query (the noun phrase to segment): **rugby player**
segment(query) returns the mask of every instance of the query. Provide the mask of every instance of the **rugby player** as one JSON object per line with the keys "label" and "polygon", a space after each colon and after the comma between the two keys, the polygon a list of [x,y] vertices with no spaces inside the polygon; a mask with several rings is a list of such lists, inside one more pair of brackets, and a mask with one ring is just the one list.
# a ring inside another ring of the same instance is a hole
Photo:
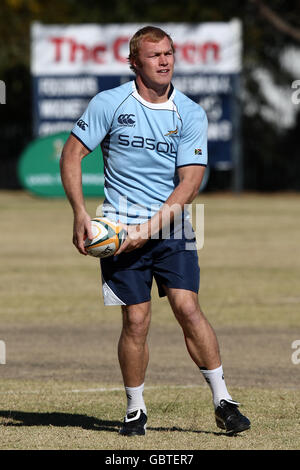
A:
{"label": "rugby player", "polygon": [[186,208],[198,194],[207,163],[207,118],[204,110],[172,85],[175,56],[174,44],[169,34],[157,27],[148,26],[137,31],[130,41],[129,65],[135,74],[135,79],[113,89],[100,92],[93,98],[73,129],[64,147],[61,160],[61,174],[64,187],[74,213],[73,242],[81,254],[87,255],[84,245],[85,237],[92,238],[89,215],[86,211],[81,182],[81,160],[100,144],[104,158],[105,196],[103,215],[123,224],[127,231],[127,238],[114,256],[100,260],[101,266],[104,305],[121,305],[123,324],[118,346],[118,356],[127,398],[127,409],[120,433],[125,436],[144,435],[147,421],[147,410],[143,395],[145,378],[149,357],[147,338],[151,316],[151,286],[155,278],[160,297],[166,296],[183,332],[188,352],[210,386],[217,426],[233,434],[249,429],[251,421],[239,412],[239,403],[233,400],[225,383],[218,342],[215,332],[200,308],[198,297],[200,274],[195,238]]}

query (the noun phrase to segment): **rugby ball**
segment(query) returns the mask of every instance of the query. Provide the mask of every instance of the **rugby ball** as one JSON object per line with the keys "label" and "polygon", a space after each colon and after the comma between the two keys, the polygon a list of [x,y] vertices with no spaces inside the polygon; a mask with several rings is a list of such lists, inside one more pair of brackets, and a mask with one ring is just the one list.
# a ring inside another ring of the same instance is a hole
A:
{"label": "rugby ball", "polygon": [[126,239],[127,233],[120,224],[114,222],[105,217],[96,217],[91,220],[91,229],[93,234],[93,238],[92,240],[88,238],[85,241],[85,246],[87,253],[91,256],[101,258],[105,258],[113,255],[118,249],[124,241]]}

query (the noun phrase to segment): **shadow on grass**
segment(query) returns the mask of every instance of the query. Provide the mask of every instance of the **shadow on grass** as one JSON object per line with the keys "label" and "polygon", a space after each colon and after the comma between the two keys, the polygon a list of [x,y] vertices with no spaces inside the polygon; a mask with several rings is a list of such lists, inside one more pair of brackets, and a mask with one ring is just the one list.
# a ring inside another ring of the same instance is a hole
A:
{"label": "shadow on grass", "polygon": [[9,427],[28,426],[46,426],[69,427],[81,427],[82,429],[91,430],[103,431],[118,432],[121,422],[117,421],[102,420],[97,418],[81,414],[60,413],[60,412],[41,413],[17,411],[0,410],[0,417],[4,418],[3,422],[0,425]]}
{"label": "shadow on grass", "polygon": [[[14,427],[29,426],[45,426],[68,427],[80,427],[83,429],[89,430],[113,432],[118,433],[122,423],[119,421],[102,420],[97,418],[81,414],[75,414],[55,412],[49,413],[41,413],[18,411],[0,410],[0,418],[3,418],[2,424],[0,421],[0,426]],[[218,436],[229,436],[224,432],[217,432],[193,429],[185,429],[178,427],[155,427],[147,426],[147,431],[168,432],[182,432],[202,434],[208,434]]]}
{"label": "shadow on grass", "polygon": [[196,429],[185,429],[174,426],[175,427],[151,427],[147,426],[147,430],[149,430],[161,432],[184,432],[188,433],[205,434],[217,436],[233,437],[237,437],[238,434],[222,432],[223,431],[212,431]]}

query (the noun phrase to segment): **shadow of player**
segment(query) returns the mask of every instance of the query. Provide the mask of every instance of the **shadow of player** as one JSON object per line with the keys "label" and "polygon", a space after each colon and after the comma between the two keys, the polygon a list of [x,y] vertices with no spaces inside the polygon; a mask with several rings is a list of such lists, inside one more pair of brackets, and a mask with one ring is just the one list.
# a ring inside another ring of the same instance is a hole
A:
{"label": "shadow of player", "polygon": [[[99,419],[92,416],[81,414],[75,414],[56,412],[49,412],[45,413],[39,412],[28,412],[13,410],[0,410],[0,419],[2,416],[3,420],[0,426],[15,427],[28,426],[45,426],[68,427],[79,427],[86,430],[90,430],[112,432],[118,433],[122,424],[120,421],[106,420]],[[155,427],[147,426],[147,431],[168,432],[190,432],[200,434],[209,434],[217,436],[229,436],[224,432],[215,432],[206,430],[194,429],[186,429],[174,426],[175,427]]]}

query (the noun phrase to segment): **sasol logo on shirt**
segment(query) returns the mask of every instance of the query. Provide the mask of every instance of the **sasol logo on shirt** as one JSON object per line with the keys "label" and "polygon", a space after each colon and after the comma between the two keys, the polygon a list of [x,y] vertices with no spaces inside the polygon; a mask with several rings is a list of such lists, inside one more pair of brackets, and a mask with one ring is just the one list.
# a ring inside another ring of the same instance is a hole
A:
{"label": "sasol logo on shirt", "polygon": [[160,153],[172,154],[176,155],[176,151],[175,147],[172,142],[171,145],[165,141],[163,142],[156,142],[155,139],[141,136],[135,136],[131,139],[129,135],[121,134],[118,136],[119,141],[119,145],[127,147],[131,146],[135,148],[144,148],[148,150],[155,150]]}
{"label": "sasol logo on shirt", "polygon": [[120,114],[118,118],[118,123],[122,125],[123,126],[127,126],[134,127],[135,123],[135,119],[134,121],[135,115],[133,114]]}

